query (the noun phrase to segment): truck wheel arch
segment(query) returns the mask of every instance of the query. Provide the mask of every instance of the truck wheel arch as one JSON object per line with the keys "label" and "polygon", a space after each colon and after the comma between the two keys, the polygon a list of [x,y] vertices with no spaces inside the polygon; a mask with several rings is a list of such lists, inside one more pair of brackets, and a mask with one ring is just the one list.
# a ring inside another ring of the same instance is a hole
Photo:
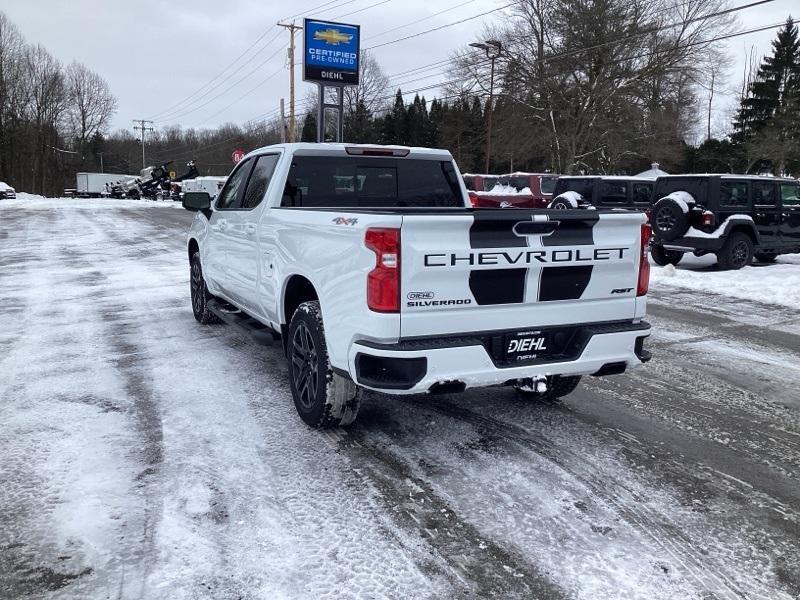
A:
{"label": "truck wheel arch", "polygon": [[753,222],[745,219],[734,219],[729,222],[724,233],[726,237],[736,232],[740,232],[744,233],[750,237],[754,245],[760,245],[760,238]]}
{"label": "truck wheel arch", "polygon": [[192,257],[192,256],[199,251],[199,245],[196,239],[190,238],[188,245],[188,256],[190,262]]}
{"label": "truck wheel arch", "polygon": [[281,335],[283,343],[284,352],[287,352],[289,325],[292,317],[297,308],[303,303],[311,301],[319,301],[319,296],[314,286],[310,280],[303,276],[295,273],[288,278],[284,287],[281,304],[282,314],[280,321]]}
{"label": "truck wheel arch", "polygon": [[302,303],[310,301],[320,301],[319,296],[312,282],[304,276],[299,274],[294,274],[288,278],[284,288],[282,303],[282,316],[281,323],[288,326],[294,312]]}

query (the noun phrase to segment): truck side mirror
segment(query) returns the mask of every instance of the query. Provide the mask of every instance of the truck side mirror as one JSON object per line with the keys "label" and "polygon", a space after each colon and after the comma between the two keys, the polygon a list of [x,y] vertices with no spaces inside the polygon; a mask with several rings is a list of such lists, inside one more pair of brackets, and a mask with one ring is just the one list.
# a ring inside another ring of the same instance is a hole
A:
{"label": "truck side mirror", "polygon": [[211,203],[211,196],[206,192],[186,192],[183,197],[182,204],[184,209],[194,212],[210,209]]}

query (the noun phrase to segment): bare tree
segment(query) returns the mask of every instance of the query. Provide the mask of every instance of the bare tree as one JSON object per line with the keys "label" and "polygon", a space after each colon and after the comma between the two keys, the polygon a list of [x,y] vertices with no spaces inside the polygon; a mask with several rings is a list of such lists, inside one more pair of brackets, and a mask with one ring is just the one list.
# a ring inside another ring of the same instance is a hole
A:
{"label": "bare tree", "polygon": [[79,151],[83,154],[87,141],[93,136],[106,131],[118,105],[107,83],[103,78],[80,63],[74,62],[65,69],[65,77],[69,101],[67,116],[70,132],[79,145]]}
{"label": "bare tree", "polygon": [[[721,13],[727,0],[608,0],[589,2],[578,0],[516,0],[506,25],[492,34],[503,43],[504,55],[498,62],[503,97],[517,108],[505,112],[535,140],[548,146],[550,167],[561,172],[616,171],[632,159],[649,162],[671,152],[692,129],[697,108],[696,84],[709,64],[708,52],[716,35],[732,30],[733,17]],[[474,53],[461,52],[456,62],[465,80],[457,85],[485,85],[486,61]]]}
{"label": "bare tree", "polygon": [[361,103],[370,114],[377,112],[390,104],[391,98],[387,98],[389,87],[389,80],[383,71],[380,65],[370,52],[363,50],[360,55],[359,75],[359,86],[346,86],[344,94],[345,113],[354,114]]}

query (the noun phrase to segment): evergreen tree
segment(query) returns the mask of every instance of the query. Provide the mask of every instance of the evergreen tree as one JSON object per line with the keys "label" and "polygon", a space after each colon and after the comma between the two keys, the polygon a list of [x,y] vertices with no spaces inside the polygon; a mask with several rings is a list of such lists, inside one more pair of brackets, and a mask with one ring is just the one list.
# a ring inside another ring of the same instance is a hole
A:
{"label": "evergreen tree", "polygon": [[344,125],[344,138],[346,142],[361,143],[375,143],[377,134],[373,117],[363,100],[358,100],[352,113],[346,115]]}
{"label": "evergreen tree", "polygon": [[383,143],[392,144],[406,145],[408,138],[408,117],[402,93],[398,88],[395,98],[395,102],[391,110],[384,119],[381,135]]}
{"label": "evergreen tree", "polygon": [[773,42],[773,55],[764,58],[754,80],[750,84],[747,96],[743,99],[734,124],[735,133],[732,137],[735,142],[745,142],[754,139],[767,125],[772,118],[784,108],[787,100],[795,95],[800,84],[800,41],[797,28],[790,17],[783,29],[778,32],[777,37]]}
{"label": "evergreen tree", "polygon": [[300,141],[305,142],[317,142],[317,127],[316,116],[313,112],[309,112],[304,116]]}

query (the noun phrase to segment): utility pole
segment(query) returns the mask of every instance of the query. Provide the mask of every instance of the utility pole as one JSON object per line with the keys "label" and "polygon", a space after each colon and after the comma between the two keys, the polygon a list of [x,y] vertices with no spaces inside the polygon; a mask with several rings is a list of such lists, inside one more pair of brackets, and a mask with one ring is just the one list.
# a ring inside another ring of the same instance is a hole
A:
{"label": "utility pole", "polygon": [[288,142],[296,142],[295,96],[295,32],[303,29],[300,25],[295,25],[293,21],[292,23],[278,23],[278,26],[286,28],[289,32],[290,38],[288,53],[290,91],[289,106]]}
{"label": "utility pole", "polygon": [[142,169],[146,169],[145,146],[145,138],[146,132],[150,132],[154,131],[153,127],[147,125],[153,125],[153,121],[141,119],[136,119],[138,120],[133,120],[134,123],[138,123],[138,125],[134,125],[133,129],[141,132],[142,154]]}
{"label": "utility pole", "polygon": [[281,143],[287,143],[287,127],[285,113],[285,107],[284,98],[280,98],[280,112],[281,134]]}
{"label": "utility pole", "polygon": [[493,96],[495,65],[495,61],[502,53],[502,43],[496,40],[486,40],[486,43],[474,43],[468,44],[472,47],[484,50],[491,64],[490,77],[490,81],[489,100],[486,106],[487,116],[486,154],[485,167],[485,173],[489,174],[492,146],[491,148],[492,128]]}

